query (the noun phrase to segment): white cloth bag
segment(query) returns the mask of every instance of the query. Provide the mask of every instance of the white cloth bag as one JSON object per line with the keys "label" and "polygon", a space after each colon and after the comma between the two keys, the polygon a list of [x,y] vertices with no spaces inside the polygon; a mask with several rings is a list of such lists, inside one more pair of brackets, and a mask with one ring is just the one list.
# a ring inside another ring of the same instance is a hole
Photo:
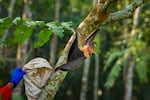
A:
{"label": "white cloth bag", "polygon": [[51,73],[53,68],[51,66],[48,61],[42,58],[35,58],[33,59],[23,66],[23,70],[27,73],[24,76],[25,89],[26,95],[28,99],[29,100],[37,100],[39,96],[42,91],[43,88],[46,84],[49,77]]}

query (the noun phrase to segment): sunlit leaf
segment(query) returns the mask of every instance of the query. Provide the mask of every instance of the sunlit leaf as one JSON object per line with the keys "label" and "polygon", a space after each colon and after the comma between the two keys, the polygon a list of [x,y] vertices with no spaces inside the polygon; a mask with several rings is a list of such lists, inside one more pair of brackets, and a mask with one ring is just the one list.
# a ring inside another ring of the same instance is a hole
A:
{"label": "sunlit leaf", "polygon": [[62,22],[61,25],[66,29],[72,31],[70,32],[75,32],[74,28],[73,27],[72,28],[73,24],[72,22]]}
{"label": "sunlit leaf", "polygon": [[21,18],[22,17],[16,17],[13,21],[13,22],[16,26],[18,23],[18,22],[22,21]]}
{"label": "sunlit leaf", "polygon": [[12,26],[13,24],[11,18],[7,17],[8,18],[0,19],[0,36],[2,36],[6,30]]}
{"label": "sunlit leaf", "polygon": [[26,39],[30,37],[32,33],[34,28],[28,28],[28,27],[24,25],[20,25],[19,28],[18,26],[14,33],[15,35],[15,39],[18,44],[22,44]]}
{"label": "sunlit leaf", "polygon": [[61,38],[64,36],[63,31],[64,33],[63,25],[62,27],[60,23],[51,22],[46,24],[49,28],[49,30],[50,28],[55,35],[56,33],[58,37],[59,36]]}
{"label": "sunlit leaf", "polygon": [[41,27],[45,26],[45,22],[43,21],[35,21],[36,25]]}
{"label": "sunlit leaf", "polygon": [[52,33],[52,31],[48,29],[43,29],[45,30],[41,30],[38,34],[38,39],[36,43],[34,45],[35,49],[36,48],[43,46],[47,41],[48,43],[48,39],[49,40]]}

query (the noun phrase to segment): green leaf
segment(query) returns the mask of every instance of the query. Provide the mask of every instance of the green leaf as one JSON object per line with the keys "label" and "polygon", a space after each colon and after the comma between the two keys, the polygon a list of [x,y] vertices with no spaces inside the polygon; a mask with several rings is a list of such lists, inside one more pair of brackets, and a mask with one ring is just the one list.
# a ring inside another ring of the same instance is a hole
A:
{"label": "green leaf", "polygon": [[34,45],[35,48],[41,47],[42,46],[49,40],[52,33],[52,31],[47,29],[43,29],[45,30],[41,30],[38,34],[38,40]]}
{"label": "green leaf", "polygon": [[123,53],[123,52],[116,50],[112,50],[114,51],[109,52],[107,59],[108,58],[106,61],[106,63],[104,67],[104,72],[108,67],[109,69],[110,65],[112,65],[112,64],[115,60],[116,59],[124,54]]}
{"label": "green leaf", "polygon": [[45,22],[43,21],[35,21],[36,25],[40,26],[41,27],[45,26]]}
{"label": "green leaf", "polygon": [[74,28],[73,27],[72,28],[73,24],[72,22],[62,22],[61,25],[66,29],[72,31],[70,32],[75,32]]}
{"label": "green leaf", "polygon": [[7,46],[7,45],[6,41],[0,39],[0,45]]}
{"label": "green leaf", "polygon": [[63,25],[62,27],[60,23],[50,22],[51,23],[47,23],[46,26],[50,27],[48,28],[51,29],[54,34],[58,34],[56,35],[59,36],[62,40],[63,35],[64,37],[63,31],[64,33]]}
{"label": "green leaf", "polygon": [[122,57],[122,59],[120,56],[120,59],[118,59],[111,71],[109,75],[105,84],[105,87],[109,88],[108,89],[112,87],[115,83],[116,80],[119,76],[119,72],[120,74],[121,70],[126,62],[126,59]]}
{"label": "green leaf", "polygon": [[29,28],[35,28],[39,23],[38,22],[27,19],[25,21],[25,25]]}
{"label": "green leaf", "polygon": [[8,18],[0,19],[0,36],[2,36],[6,30],[12,26],[13,24],[11,18],[7,17]]}
{"label": "green leaf", "polygon": [[147,65],[148,67],[147,62],[146,56],[142,55],[144,56],[140,56],[139,58],[136,58],[136,70],[141,82],[147,82],[148,78],[148,70]]}
{"label": "green leaf", "polygon": [[17,27],[17,30],[16,28],[14,35],[15,33],[15,39],[18,44],[22,44],[26,39],[30,37],[32,33],[34,28],[32,27],[33,28],[28,28],[28,27],[24,25],[19,25],[21,26]]}
{"label": "green leaf", "polygon": [[13,21],[13,22],[16,26],[19,22],[23,21],[21,19],[21,17],[16,17]]}

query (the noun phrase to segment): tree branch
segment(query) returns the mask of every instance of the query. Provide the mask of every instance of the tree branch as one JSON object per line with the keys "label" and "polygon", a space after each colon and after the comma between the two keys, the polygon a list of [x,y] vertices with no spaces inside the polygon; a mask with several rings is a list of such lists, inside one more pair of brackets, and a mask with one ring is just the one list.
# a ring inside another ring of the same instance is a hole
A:
{"label": "tree branch", "polygon": [[[67,75],[67,71],[63,71],[59,70],[51,74],[49,79],[48,82],[48,83],[43,90],[39,98],[39,100],[53,100],[54,97],[59,88],[63,81],[66,75]],[[57,62],[56,66],[62,65],[66,63],[67,63],[68,54],[73,42],[74,42],[74,41],[76,37],[76,33],[74,33],[71,37],[66,45],[62,54],[63,54],[59,59]]]}
{"label": "tree branch", "polygon": [[146,2],[148,2],[148,0],[138,0],[136,1],[135,1],[131,4],[124,8],[124,9],[110,14],[109,17],[101,24],[103,25],[115,22],[116,21],[121,20],[132,17],[134,12],[136,8],[140,6]]}

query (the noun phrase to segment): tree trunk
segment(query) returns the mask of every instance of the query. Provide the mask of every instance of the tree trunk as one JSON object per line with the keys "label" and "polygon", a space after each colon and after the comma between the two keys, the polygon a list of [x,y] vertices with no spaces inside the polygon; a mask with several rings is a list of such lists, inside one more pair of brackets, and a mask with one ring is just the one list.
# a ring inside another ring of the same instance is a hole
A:
{"label": "tree trunk", "polygon": [[[18,67],[22,67],[25,63],[29,54],[28,49],[29,42],[28,39],[24,42],[24,44],[18,46],[17,51],[17,56],[16,54],[17,61],[17,65]],[[24,10],[22,16],[23,20],[24,19],[28,18],[31,19],[31,15],[32,15],[30,11],[29,4],[30,6],[30,0],[24,0]],[[15,88],[13,93],[19,96],[21,96],[22,92],[22,90],[23,82],[20,82],[16,88]]]}
{"label": "tree trunk", "polygon": [[[129,64],[127,68],[126,67],[126,72],[127,72],[125,76],[124,74],[125,88],[125,93],[124,100],[131,100],[132,98],[132,93],[133,79],[133,75],[135,63],[135,60],[132,55],[129,55]],[[140,6],[139,8],[136,9],[133,19],[133,25],[131,33],[131,38],[134,38],[135,37],[137,33],[136,34],[136,29],[139,24],[139,18],[141,10]]]}
{"label": "tree trunk", "polygon": [[99,68],[100,64],[99,66],[100,61],[99,56],[96,52],[95,57],[95,70],[94,75],[95,73],[94,78],[94,93],[93,91],[94,95],[94,100],[98,100],[98,88],[99,76],[98,78],[99,74]]}
{"label": "tree trunk", "polygon": [[[93,85],[94,89],[93,87],[94,91],[93,89],[93,97],[94,95],[93,99],[95,100],[98,100],[98,81],[99,77],[98,79],[99,73],[99,57],[97,53],[95,53],[95,67],[94,80],[94,87]],[[93,0],[93,5],[97,4],[95,3],[102,1],[100,0]]]}
{"label": "tree trunk", "polygon": [[131,56],[129,58],[129,63],[127,67],[126,65],[127,69],[127,72],[124,78],[126,79],[124,79],[125,81],[125,95],[124,100],[131,100],[132,98],[132,93],[133,79],[133,74],[134,70],[135,62],[134,58]]}
{"label": "tree trunk", "polygon": [[[56,34],[53,34],[52,38],[50,42],[50,57],[49,61],[53,67],[55,64],[56,58],[57,44],[58,38]],[[61,1],[59,0],[55,0],[56,4],[55,2],[55,13],[54,20],[57,22],[59,22],[60,18],[60,9]]]}
{"label": "tree trunk", "polygon": [[[8,12],[8,17],[12,18],[14,10],[14,8],[16,0],[11,0],[10,5],[10,10]],[[8,30],[7,29],[4,35],[3,34],[2,40],[5,40],[7,38],[8,34]],[[2,52],[4,52],[3,48],[4,49],[2,45],[0,45],[0,54],[1,56],[5,54]]]}
{"label": "tree trunk", "polygon": [[85,63],[83,67],[83,73],[82,80],[82,84],[80,96],[80,100],[88,100],[86,99],[86,95],[88,88],[88,76],[90,65],[90,58],[87,58],[85,61]]}

